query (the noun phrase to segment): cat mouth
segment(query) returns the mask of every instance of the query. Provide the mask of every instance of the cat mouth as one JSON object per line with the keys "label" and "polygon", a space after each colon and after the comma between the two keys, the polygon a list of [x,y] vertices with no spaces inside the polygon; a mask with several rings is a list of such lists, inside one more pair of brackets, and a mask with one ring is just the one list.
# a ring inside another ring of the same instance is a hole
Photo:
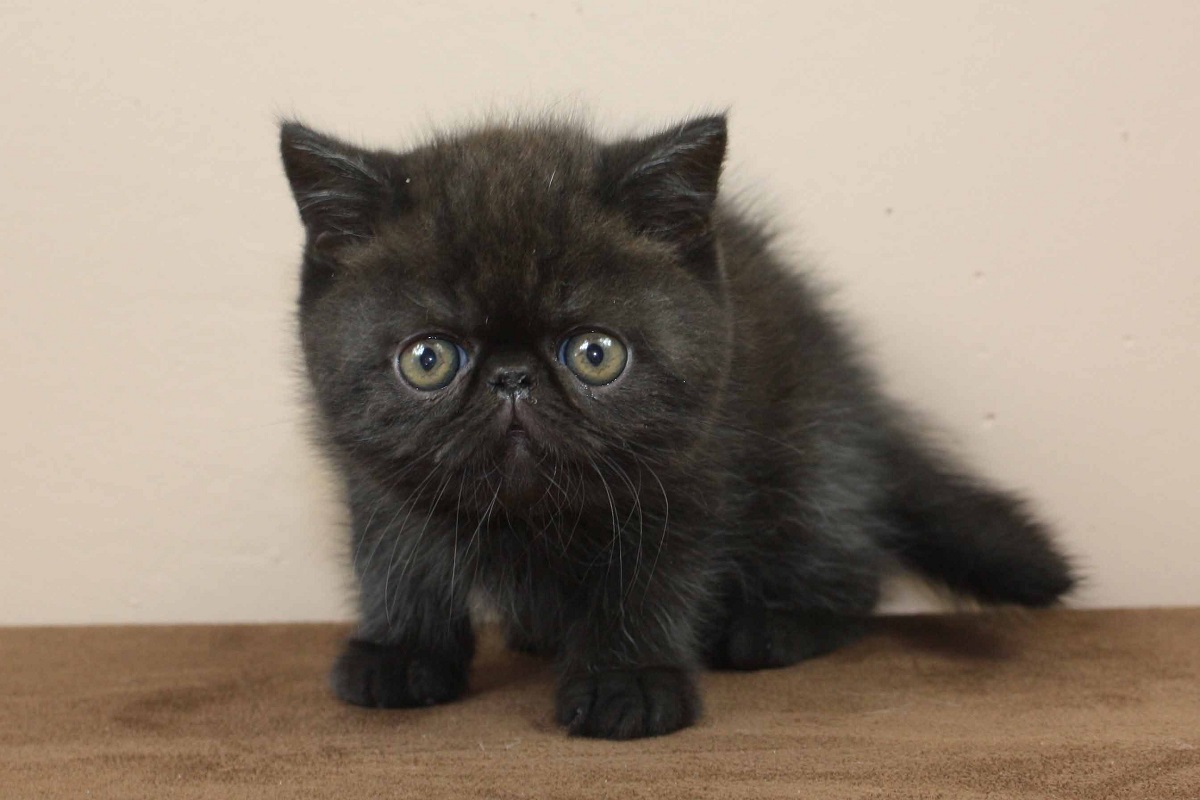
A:
{"label": "cat mouth", "polygon": [[507,473],[511,476],[518,472],[523,472],[528,470],[533,459],[533,441],[527,429],[518,422],[514,422],[504,432],[500,446]]}
{"label": "cat mouth", "polygon": [[532,430],[537,426],[523,400],[511,399],[500,408],[497,415],[497,429],[500,435],[500,442],[508,451],[515,448],[528,449],[533,445],[535,437]]}
{"label": "cat mouth", "polygon": [[497,459],[502,479],[499,498],[508,506],[517,509],[530,505],[544,490],[537,463],[539,462],[536,431],[537,420],[531,420],[529,410],[521,400],[510,400],[498,411],[496,423],[497,437],[495,441]]}

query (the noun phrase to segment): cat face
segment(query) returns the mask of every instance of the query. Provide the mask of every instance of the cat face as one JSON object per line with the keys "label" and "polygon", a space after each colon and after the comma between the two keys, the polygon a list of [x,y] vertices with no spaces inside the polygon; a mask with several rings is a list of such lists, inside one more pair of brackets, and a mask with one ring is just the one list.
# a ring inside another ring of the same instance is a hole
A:
{"label": "cat face", "polygon": [[729,369],[729,327],[710,221],[724,145],[724,119],[703,119],[656,137],[602,145],[569,127],[489,128],[401,154],[362,151],[290,123],[283,130],[283,157],[307,232],[300,319],[303,346],[322,421],[339,452],[384,482],[430,493],[456,491],[459,505],[503,503],[507,511],[534,513],[550,496],[557,511],[572,496],[563,484],[625,472],[641,463],[666,464],[700,435]]}

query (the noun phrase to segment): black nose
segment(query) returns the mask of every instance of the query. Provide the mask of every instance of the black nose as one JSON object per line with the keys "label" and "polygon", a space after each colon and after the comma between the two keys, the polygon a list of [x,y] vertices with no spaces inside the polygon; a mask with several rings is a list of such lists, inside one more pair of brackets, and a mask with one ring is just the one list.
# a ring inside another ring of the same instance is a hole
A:
{"label": "black nose", "polygon": [[498,393],[515,397],[528,393],[534,382],[532,376],[527,368],[516,366],[503,366],[495,370],[490,381],[491,388]]}

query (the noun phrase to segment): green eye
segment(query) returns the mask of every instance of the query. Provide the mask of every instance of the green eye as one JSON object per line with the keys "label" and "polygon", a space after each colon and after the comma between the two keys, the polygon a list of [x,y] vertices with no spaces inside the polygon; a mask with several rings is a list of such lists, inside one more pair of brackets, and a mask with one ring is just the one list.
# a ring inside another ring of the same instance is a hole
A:
{"label": "green eye", "polygon": [[434,391],[445,387],[454,379],[465,359],[465,355],[456,344],[441,338],[431,337],[411,342],[398,350],[396,357],[396,369],[406,382],[415,388],[424,391]]}
{"label": "green eye", "polygon": [[627,363],[627,350],[623,343],[611,335],[597,332],[587,332],[570,337],[561,344],[559,356],[560,361],[572,371],[581,381],[594,386],[608,384],[617,378],[624,370]]}

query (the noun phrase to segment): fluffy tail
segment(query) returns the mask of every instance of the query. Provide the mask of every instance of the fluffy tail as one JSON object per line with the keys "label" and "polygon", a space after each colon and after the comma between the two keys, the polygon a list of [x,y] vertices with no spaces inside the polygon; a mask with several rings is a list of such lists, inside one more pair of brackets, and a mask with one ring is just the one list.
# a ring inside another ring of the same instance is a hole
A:
{"label": "fluffy tail", "polygon": [[1073,589],[1078,581],[1065,555],[1058,549],[1046,528],[1028,512],[1019,498],[983,485],[979,480],[956,469],[922,446],[915,435],[896,434],[887,451],[892,488],[886,510],[898,556],[917,572],[987,603],[1013,603],[1037,608],[1053,604]]}

